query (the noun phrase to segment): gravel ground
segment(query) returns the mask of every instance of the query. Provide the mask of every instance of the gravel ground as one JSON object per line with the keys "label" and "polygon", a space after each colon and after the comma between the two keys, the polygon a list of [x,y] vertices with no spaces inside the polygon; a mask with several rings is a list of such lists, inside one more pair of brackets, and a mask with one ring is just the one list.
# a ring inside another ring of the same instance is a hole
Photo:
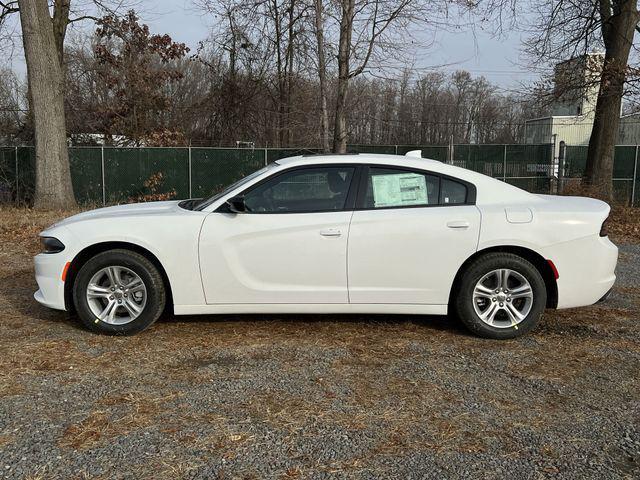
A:
{"label": "gravel ground", "polygon": [[640,478],[640,340],[637,329],[640,301],[640,245],[622,245],[615,292],[607,303],[583,309],[547,312],[537,331],[519,340],[497,342],[471,337],[452,320],[442,317],[369,316],[243,316],[168,318],[137,337],[103,337],[85,332],[72,317],[40,307],[30,297],[35,288],[30,257],[36,247],[27,239],[47,221],[36,218],[0,254],[0,478],[34,478],[190,478],[399,478],[532,478]]}

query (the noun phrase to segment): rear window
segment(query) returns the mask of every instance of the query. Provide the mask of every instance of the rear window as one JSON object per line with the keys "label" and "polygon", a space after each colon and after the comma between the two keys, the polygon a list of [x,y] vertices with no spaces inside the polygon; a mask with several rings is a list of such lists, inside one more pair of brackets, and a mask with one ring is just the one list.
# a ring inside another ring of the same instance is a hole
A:
{"label": "rear window", "polygon": [[459,182],[443,178],[441,182],[440,201],[439,203],[443,205],[452,204],[465,204],[467,197],[467,187],[463,184]]}

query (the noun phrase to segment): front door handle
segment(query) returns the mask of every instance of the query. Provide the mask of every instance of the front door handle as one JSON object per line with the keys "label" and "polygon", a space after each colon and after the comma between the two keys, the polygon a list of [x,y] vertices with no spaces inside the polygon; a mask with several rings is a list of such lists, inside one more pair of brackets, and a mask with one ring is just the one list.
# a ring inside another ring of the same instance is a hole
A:
{"label": "front door handle", "polygon": [[320,231],[320,235],[322,236],[329,237],[337,237],[341,236],[341,232],[339,229],[333,228],[329,228]]}
{"label": "front door handle", "polygon": [[464,229],[469,228],[470,225],[468,221],[449,221],[451,222],[447,222],[446,226],[449,228],[456,229]]}

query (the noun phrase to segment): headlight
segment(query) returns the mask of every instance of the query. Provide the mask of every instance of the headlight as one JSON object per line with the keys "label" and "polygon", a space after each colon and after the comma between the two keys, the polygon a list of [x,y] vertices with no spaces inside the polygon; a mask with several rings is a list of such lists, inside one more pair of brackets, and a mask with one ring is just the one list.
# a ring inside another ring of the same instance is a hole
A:
{"label": "headlight", "polygon": [[58,253],[64,250],[65,246],[61,241],[56,238],[52,237],[40,237],[42,246],[43,252],[49,254]]}

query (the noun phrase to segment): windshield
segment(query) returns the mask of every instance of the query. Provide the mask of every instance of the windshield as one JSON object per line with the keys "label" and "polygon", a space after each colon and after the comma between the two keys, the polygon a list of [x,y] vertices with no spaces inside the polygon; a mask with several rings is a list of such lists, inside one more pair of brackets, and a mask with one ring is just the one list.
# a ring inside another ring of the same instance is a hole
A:
{"label": "windshield", "polygon": [[274,162],[233,183],[211,197],[203,199],[194,204],[192,210],[201,210],[212,204],[214,202],[227,194],[233,190],[249,182],[255,178],[258,177],[270,169],[279,165]]}

